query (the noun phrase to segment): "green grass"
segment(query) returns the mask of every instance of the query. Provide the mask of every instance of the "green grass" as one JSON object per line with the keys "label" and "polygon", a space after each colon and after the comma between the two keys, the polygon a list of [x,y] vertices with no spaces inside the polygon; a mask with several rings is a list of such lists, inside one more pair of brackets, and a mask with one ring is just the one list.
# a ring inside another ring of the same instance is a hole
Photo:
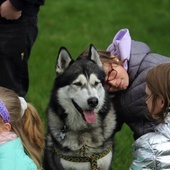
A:
{"label": "green grass", "polygon": [[[112,40],[113,37],[120,28],[128,28],[130,31],[132,39],[144,42],[148,44],[153,52],[165,55],[170,56],[170,11],[169,13],[170,5],[169,0],[145,0],[141,1],[131,0],[126,1],[124,0],[95,0],[91,1],[85,0],[46,0],[46,4],[41,9],[39,16],[39,34],[36,42],[33,48],[29,62],[30,82],[29,91],[27,95],[28,100],[35,105],[41,116],[45,125],[46,121],[45,111],[49,98],[51,89],[55,75],[55,64],[58,51],[61,46],[65,46],[69,50],[73,57],[77,57],[79,53],[88,48],[90,43],[93,43],[96,48],[105,50]],[[133,140],[132,133],[127,126],[124,126],[121,132],[117,133],[115,141],[115,160],[113,164],[114,170],[124,170],[128,169],[132,158],[131,147]]]}

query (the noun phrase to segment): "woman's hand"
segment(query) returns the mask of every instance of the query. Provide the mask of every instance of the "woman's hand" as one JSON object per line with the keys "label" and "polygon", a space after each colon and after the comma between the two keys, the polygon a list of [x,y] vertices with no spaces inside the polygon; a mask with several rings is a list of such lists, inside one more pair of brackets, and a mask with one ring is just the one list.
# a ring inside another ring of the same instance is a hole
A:
{"label": "woman's hand", "polygon": [[15,20],[21,17],[21,15],[22,11],[18,11],[11,3],[9,0],[7,0],[1,4],[0,11],[1,17],[2,17],[8,20]]}

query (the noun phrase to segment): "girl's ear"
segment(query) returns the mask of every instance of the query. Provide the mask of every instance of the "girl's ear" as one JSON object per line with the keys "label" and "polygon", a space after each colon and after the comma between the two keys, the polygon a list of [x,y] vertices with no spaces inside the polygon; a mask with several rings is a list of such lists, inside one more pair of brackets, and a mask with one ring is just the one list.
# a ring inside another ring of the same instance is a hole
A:
{"label": "girl's ear", "polygon": [[11,124],[9,123],[5,123],[2,128],[4,132],[9,132],[11,129]]}
{"label": "girl's ear", "polygon": [[164,106],[164,100],[161,96],[160,103],[161,110]]}

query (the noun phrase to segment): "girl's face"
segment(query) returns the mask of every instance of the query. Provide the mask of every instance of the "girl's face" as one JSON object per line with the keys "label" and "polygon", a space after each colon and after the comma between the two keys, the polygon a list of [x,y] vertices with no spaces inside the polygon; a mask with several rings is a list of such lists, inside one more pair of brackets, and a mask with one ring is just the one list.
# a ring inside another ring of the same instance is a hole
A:
{"label": "girl's face", "polygon": [[127,89],[127,88],[129,84],[129,77],[127,72],[124,68],[124,67],[120,65],[107,63],[103,63],[103,67],[106,73],[105,86],[108,91],[111,92],[119,91]]}
{"label": "girl's face", "polygon": [[156,115],[160,113],[161,112],[164,105],[164,101],[162,97],[158,96],[157,100],[156,101],[156,105],[154,109],[152,109],[153,105],[152,103],[153,101],[153,95],[147,85],[146,86],[145,90],[147,97],[145,100],[146,103],[149,111],[151,113],[152,117],[156,119],[157,117]]}

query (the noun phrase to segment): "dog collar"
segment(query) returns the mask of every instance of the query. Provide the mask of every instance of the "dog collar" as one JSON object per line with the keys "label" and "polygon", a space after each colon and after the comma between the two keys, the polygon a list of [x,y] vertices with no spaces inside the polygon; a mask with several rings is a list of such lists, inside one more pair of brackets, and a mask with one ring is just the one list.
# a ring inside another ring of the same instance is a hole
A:
{"label": "dog collar", "polygon": [[111,146],[101,153],[95,154],[91,155],[93,156],[87,157],[83,157],[73,156],[69,156],[63,155],[56,147],[55,150],[56,154],[61,158],[67,160],[67,161],[76,162],[90,162],[92,170],[99,170],[97,164],[97,160],[107,155],[112,149],[112,144]]}

